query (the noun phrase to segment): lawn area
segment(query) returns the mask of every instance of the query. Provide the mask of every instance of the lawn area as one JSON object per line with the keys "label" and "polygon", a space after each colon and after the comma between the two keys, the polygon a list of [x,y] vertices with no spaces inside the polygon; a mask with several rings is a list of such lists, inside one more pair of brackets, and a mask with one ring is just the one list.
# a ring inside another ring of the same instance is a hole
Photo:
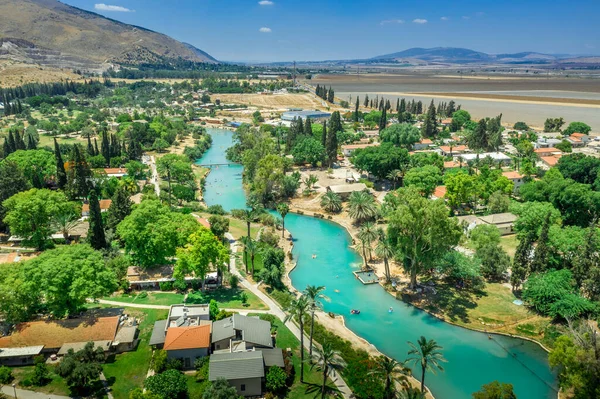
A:
{"label": "lawn area", "polygon": [[512,259],[514,257],[518,243],[517,234],[513,235],[502,236],[500,240],[500,245],[509,255]]}
{"label": "lawn area", "polygon": [[[254,259],[254,270],[255,274],[259,272],[259,271],[263,269],[263,259],[262,254],[258,253],[256,253]],[[244,266],[247,262],[247,267],[250,273],[252,272],[252,264],[250,256],[246,251],[245,255],[243,250],[240,255],[243,263],[245,259],[245,261]]]}
{"label": "lawn area", "polygon": [[[206,291],[202,294],[202,301],[195,301],[195,303],[209,303],[211,299],[216,300],[221,308],[250,309],[268,309],[266,305],[253,293],[245,289],[239,288],[235,289],[227,288],[222,288],[214,290]],[[129,294],[121,294],[116,296],[106,297],[102,299],[108,300],[136,304],[169,306],[175,304],[179,304],[184,303],[184,295],[179,293],[155,291],[146,291],[147,296],[143,297],[140,292],[133,292]],[[243,306],[241,299],[242,292],[246,292],[247,298],[247,306]]]}
{"label": "lawn area", "polygon": [[144,310],[132,308],[126,308],[125,312],[138,318],[141,320],[139,327],[140,332],[139,336],[140,340],[138,347],[136,351],[123,353],[110,358],[104,366],[104,373],[111,386],[112,393],[116,399],[125,399],[129,398],[129,394],[134,388],[141,387],[146,377],[152,356],[152,350],[148,344],[155,321],[166,318],[168,314],[167,310],[148,309]]}
{"label": "lawn area", "polygon": [[550,324],[551,320],[538,315],[524,306],[515,305],[513,301],[517,298],[509,288],[498,283],[490,283],[481,291],[460,290],[451,285],[439,284],[436,288],[438,293],[434,296],[430,296],[424,301],[416,305],[425,308],[433,313],[441,316],[458,325],[469,328],[494,332],[501,332],[522,335],[539,340],[543,339],[543,330]]}
{"label": "lawn area", "polygon": [[70,390],[63,378],[53,372],[55,366],[49,366],[48,368],[50,372],[48,377],[52,380],[47,385],[40,387],[29,387],[23,386],[22,382],[33,375],[34,366],[25,366],[21,367],[13,367],[12,370],[14,378],[13,383],[17,383],[18,388],[24,389],[46,394],[52,394],[66,396],[70,395]]}
{"label": "lawn area", "polygon": [[[300,384],[300,342],[286,326],[277,318],[273,324],[277,327],[276,346],[283,349],[291,348],[293,353],[292,360],[294,366],[295,374],[294,382],[290,389],[285,397],[287,399],[316,398],[320,398],[320,389],[322,381],[322,375],[314,368],[312,371],[309,364],[305,364],[304,371],[305,371],[304,378],[305,382]],[[334,384],[328,380],[328,386],[335,388]],[[308,359],[308,354],[305,350],[305,359]]]}
{"label": "lawn area", "polygon": [[[234,218],[230,215],[224,215],[230,220],[229,231],[236,240],[238,240],[242,237],[247,235],[247,226],[246,222],[239,219]],[[255,223],[251,223],[250,233],[252,237],[256,239],[259,231],[262,227],[262,225]],[[208,220],[210,218],[211,214],[203,212],[197,212],[198,215]]]}

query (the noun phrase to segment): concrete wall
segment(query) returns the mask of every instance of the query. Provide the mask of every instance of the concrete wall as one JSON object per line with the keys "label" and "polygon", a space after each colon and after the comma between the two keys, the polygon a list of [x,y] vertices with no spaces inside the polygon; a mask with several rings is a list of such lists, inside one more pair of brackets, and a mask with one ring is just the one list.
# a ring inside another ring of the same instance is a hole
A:
{"label": "concrete wall", "polygon": [[216,351],[230,348],[230,338],[225,339],[220,341],[218,341],[212,344],[213,350],[217,350]]}
{"label": "concrete wall", "polygon": [[[246,379],[227,380],[231,385],[236,388],[238,394],[244,396],[260,396],[262,392],[262,383],[261,378],[250,378]],[[241,389],[244,388],[244,390]]]}
{"label": "concrete wall", "polygon": [[194,369],[194,363],[196,358],[208,356],[208,348],[196,348],[198,349],[177,350],[173,350],[167,351],[167,355],[169,359],[181,359],[183,363],[184,369]]}

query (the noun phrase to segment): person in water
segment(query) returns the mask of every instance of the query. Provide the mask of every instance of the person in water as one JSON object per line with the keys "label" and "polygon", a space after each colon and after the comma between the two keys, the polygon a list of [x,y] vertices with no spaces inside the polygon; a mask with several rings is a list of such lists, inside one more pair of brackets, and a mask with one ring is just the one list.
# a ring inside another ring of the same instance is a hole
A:
{"label": "person in water", "polygon": [[393,312],[393,308],[391,307],[390,306],[388,312],[391,313]]}

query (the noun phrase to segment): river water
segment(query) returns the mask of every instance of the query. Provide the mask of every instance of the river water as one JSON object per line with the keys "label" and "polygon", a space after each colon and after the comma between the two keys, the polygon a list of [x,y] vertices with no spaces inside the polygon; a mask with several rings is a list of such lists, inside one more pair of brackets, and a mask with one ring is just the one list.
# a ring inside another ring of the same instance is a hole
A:
{"label": "river water", "polygon": [[[354,332],[374,345],[382,352],[400,361],[407,359],[408,341],[416,342],[421,334],[428,339],[435,339],[443,348],[443,353],[448,362],[444,365],[445,371],[435,375],[428,373],[425,381],[437,399],[467,399],[484,384],[496,380],[513,384],[517,395],[521,399],[548,399],[557,397],[555,379],[548,365],[546,353],[536,344],[524,340],[495,335],[491,340],[487,334],[471,331],[445,323],[416,308],[395,299],[377,284],[365,286],[355,279],[351,271],[360,267],[361,257],[349,247],[351,240],[346,230],[333,222],[295,214],[287,214],[286,227],[294,238],[294,256],[297,261],[297,266],[290,275],[293,286],[302,291],[308,284],[326,286],[325,294],[332,300],[324,304],[325,311],[345,315],[346,325]],[[245,197],[241,179],[241,166],[220,166],[214,168],[208,178],[205,189],[205,200],[208,205],[221,204],[227,210],[244,207]],[[232,131],[208,130],[213,138],[213,145],[198,163],[205,164],[224,163],[224,150],[231,145]],[[361,309],[361,315],[350,315],[350,309]],[[420,370],[414,370],[415,377],[420,378]],[[391,306],[394,312],[387,312]]]}

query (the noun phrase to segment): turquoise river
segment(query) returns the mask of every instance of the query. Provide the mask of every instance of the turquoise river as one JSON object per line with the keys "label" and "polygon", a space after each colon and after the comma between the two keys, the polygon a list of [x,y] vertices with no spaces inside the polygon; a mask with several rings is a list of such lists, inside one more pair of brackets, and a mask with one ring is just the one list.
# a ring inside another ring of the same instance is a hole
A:
{"label": "turquoise river", "polygon": [[[294,244],[294,256],[297,261],[297,266],[290,275],[293,286],[302,291],[308,284],[326,286],[326,295],[332,300],[324,304],[326,311],[344,315],[347,327],[387,355],[401,361],[406,359],[409,346],[406,341],[415,341],[422,335],[439,343],[448,362],[444,365],[445,371],[435,374],[427,373],[426,383],[437,399],[467,399],[484,384],[496,380],[513,384],[519,399],[555,399],[557,395],[555,378],[548,364],[546,352],[536,344],[524,340],[497,335],[490,338],[487,334],[464,329],[441,321],[418,309],[395,299],[379,285],[364,286],[350,273],[361,264],[361,257],[350,247],[351,241],[350,236],[344,228],[332,222],[302,215],[290,214],[286,218],[286,227],[293,236]],[[206,183],[204,198],[208,205],[220,204],[227,210],[245,207],[245,196],[242,184],[242,167],[238,165],[213,166]],[[213,145],[197,163],[201,164],[226,164],[225,151],[232,143],[232,131],[214,129],[209,131],[213,138]],[[361,315],[350,315],[350,309],[361,309]],[[415,377],[420,378],[420,370],[414,370]],[[395,310],[391,313],[387,311],[391,307]],[[313,260],[312,254],[318,255]]]}

